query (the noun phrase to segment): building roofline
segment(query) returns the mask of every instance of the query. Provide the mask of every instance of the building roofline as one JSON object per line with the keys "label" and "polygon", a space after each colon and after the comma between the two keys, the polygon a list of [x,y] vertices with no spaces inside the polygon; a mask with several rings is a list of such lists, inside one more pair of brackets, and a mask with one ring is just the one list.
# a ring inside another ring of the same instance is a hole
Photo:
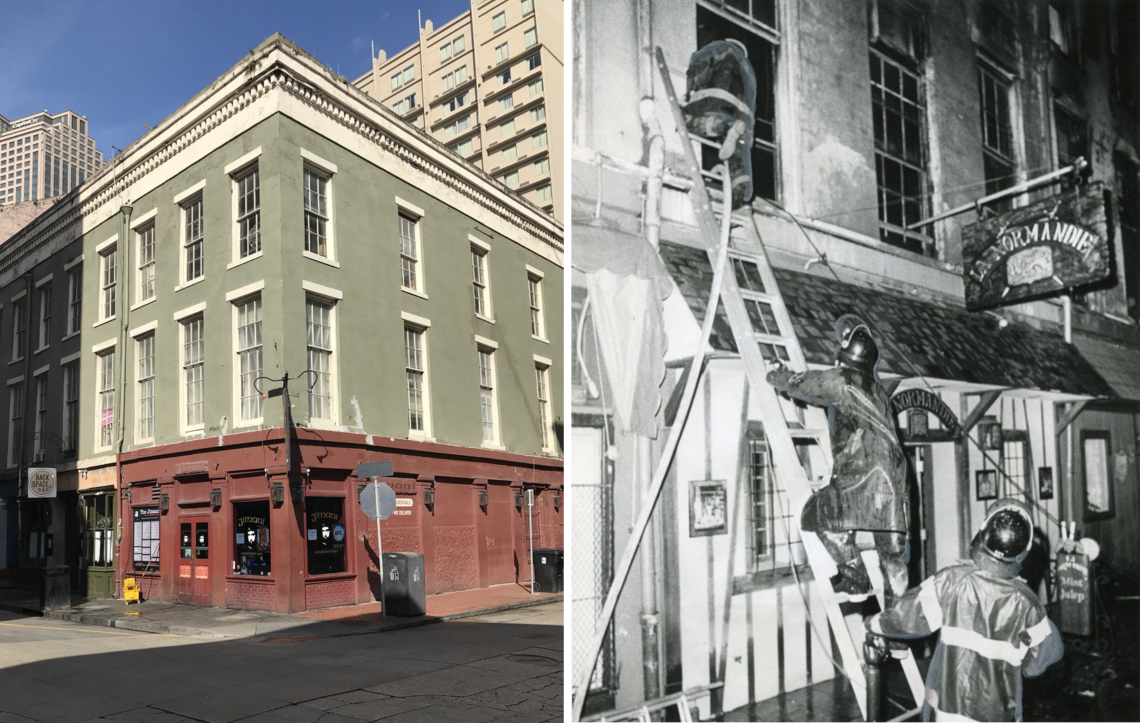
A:
{"label": "building roofline", "polygon": [[564,252],[563,225],[486,173],[463,160],[427,133],[411,126],[390,109],[356,87],[277,32],[263,41],[247,56],[104,165],[83,183],[0,246],[0,284],[13,266],[36,249],[35,239],[46,240],[82,216],[91,215],[162,163],[191,144],[223,120],[270,90],[281,90],[309,104],[404,161],[451,186],[453,190],[552,248],[560,257]]}

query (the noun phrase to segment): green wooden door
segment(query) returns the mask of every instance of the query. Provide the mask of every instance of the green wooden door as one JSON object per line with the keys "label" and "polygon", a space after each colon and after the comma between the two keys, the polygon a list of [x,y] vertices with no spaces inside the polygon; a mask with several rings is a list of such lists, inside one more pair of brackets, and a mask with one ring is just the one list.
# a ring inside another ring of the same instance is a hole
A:
{"label": "green wooden door", "polygon": [[82,518],[79,571],[79,592],[88,598],[111,598],[114,590],[114,568],[115,496],[113,491],[81,494]]}

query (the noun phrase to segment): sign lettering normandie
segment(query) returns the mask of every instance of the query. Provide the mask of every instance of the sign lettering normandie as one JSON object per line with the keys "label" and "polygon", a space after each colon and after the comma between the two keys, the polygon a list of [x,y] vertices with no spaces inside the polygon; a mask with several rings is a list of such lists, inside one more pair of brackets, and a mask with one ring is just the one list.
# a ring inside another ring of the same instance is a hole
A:
{"label": "sign lettering normandie", "polygon": [[929,391],[921,389],[909,389],[898,393],[891,400],[892,409],[895,414],[912,409],[919,409],[934,414],[940,422],[943,428],[949,432],[955,439],[961,435],[961,428],[958,420],[951,409],[945,404],[939,396]]}
{"label": "sign lettering normandie", "polygon": [[1076,188],[966,226],[962,232],[965,273],[966,309],[973,310],[1016,303],[1028,298],[1050,295],[1107,278],[1110,274],[1105,203],[1102,184],[1098,182]]}

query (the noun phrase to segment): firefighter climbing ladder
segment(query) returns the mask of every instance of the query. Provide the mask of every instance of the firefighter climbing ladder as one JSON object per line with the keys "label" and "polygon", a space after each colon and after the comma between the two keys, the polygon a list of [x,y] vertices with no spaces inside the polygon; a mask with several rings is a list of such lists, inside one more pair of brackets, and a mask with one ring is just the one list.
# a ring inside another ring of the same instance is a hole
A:
{"label": "firefighter climbing ladder", "polygon": [[[751,212],[724,218],[725,209],[721,207],[723,234],[729,234],[729,223],[743,232],[734,236],[730,273],[719,267],[725,263],[723,239],[718,250],[718,224],[712,202],[660,47],[656,49],[656,61],[685,153],[686,170],[693,184],[689,195],[715,276],[702,336],[706,341],[716,303],[717,281],[721,284],[720,297],[745,367],[750,390],[757,395],[773,469],[784,485],[795,520],[812,492],[806,472],[796,452],[794,438],[815,440],[831,465],[829,433],[824,423],[813,429],[799,422],[792,401],[780,397],[766,379],[767,363],[778,360],[796,371],[807,367]],[[867,719],[866,680],[855,645],[840,608],[840,600],[828,580],[834,564],[815,533],[802,532],[802,541],[847,675],[863,716]],[[642,509],[606,599],[590,656],[590,670],[578,671],[573,719],[580,720],[589,682],[620,594],[664,480],[663,470],[659,470]],[[921,707],[925,688],[913,656],[907,655],[901,662],[916,703]],[[675,447],[677,433],[689,411],[685,402],[658,466],[668,468]],[[685,392],[690,401],[703,363],[703,348],[696,351]],[[873,581],[877,578],[880,606],[883,602],[878,566],[865,559]],[[721,646],[719,669],[724,676],[726,648]],[[731,597],[725,597],[726,619],[732,604]],[[807,418],[819,421],[820,413]],[[749,286],[742,290],[740,279]]]}

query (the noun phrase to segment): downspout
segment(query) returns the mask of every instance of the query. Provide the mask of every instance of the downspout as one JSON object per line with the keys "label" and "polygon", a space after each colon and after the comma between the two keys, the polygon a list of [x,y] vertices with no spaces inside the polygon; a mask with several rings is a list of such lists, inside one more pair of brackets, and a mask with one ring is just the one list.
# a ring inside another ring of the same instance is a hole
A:
{"label": "downspout", "polygon": [[[1074,509],[1073,490],[1074,482],[1073,455],[1073,425],[1072,420],[1066,427],[1066,463],[1068,478],[1068,482],[1065,486],[1065,506],[1068,519],[1074,519]],[[1072,344],[1072,297],[1067,293],[1061,297],[1063,317],[1064,341],[1068,344]],[[1066,413],[1071,412],[1074,403],[1070,402],[1066,404]],[[1067,516],[1063,514],[1057,516],[1064,520]]]}
{"label": "downspout", "polygon": [[[660,243],[662,181],[664,169],[664,139],[655,112],[653,46],[651,0],[637,0],[638,68],[640,100],[638,110],[648,147],[648,173],[643,220],[647,239],[656,251]],[[645,700],[650,701],[662,697],[660,621],[658,605],[658,562],[660,558],[661,517],[655,516],[640,550],[642,611],[640,616],[643,652],[643,679]],[[637,499],[649,497],[652,485],[653,471],[652,438],[638,433],[635,437],[635,466],[637,477]]]}
{"label": "downspout", "polygon": [[[125,436],[123,417],[126,395],[125,391],[127,359],[126,346],[129,327],[130,301],[130,251],[131,245],[129,241],[130,219],[133,209],[131,205],[125,204],[120,207],[119,237],[117,255],[122,262],[117,261],[117,269],[126,269],[126,275],[118,274],[117,281],[120,289],[126,291],[117,299],[121,304],[119,311],[119,331],[116,349],[116,384],[114,416],[114,423],[116,432],[115,455],[115,469],[116,491],[119,507],[117,517],[121,526],[123,484],[121,458]],[[125,572],[122,562],[121,554],[116,554],[116,566],[119,570],[120,584]],[[116,542],[121,540],[121,527]]]}
{"label": "downspout", "polygon": [[[30,399],[34,396],[34,393],[29,393],[31,389],[32,327],[31,321],[33,284],[33,271],[28,271],[22,275],[25,282],[26,338],[24,353],[25,362],[24,383],[25,394],[23,416],[24,420],[31,419],[27,414]],[[26,456],[27,424],[25,424],[24,439],[20,446],[18,474],[26,474],[25,466],[27,462]]]}

